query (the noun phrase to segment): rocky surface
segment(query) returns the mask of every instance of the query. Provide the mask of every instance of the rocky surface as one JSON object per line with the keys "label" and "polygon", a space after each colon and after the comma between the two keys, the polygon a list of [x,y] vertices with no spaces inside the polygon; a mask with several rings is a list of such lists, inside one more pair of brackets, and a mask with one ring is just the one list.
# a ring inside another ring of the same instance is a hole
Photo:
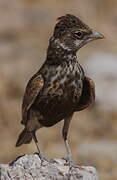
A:
{"label": "rocky surface", "polygon": [[19,157],[14,161],[9,164],[2,164],[0,165],[1,175],[1,180],[17,180],[19,179],[24,180],[28,179],[29,180],[39,180],[37,179],[44,180],[87,180],[98,180],[98,175],[95,168],[94,167],[86,166],[82,166],[74,165],[69,172],[69,166],[65,164],[67,162],[63,159],[54,159],[55,162],[54,163],[50,163],[46,161],[44,161],[41,165],[41,160],[40,160],[38,155],[36,154],[34,155],[26,155]]}

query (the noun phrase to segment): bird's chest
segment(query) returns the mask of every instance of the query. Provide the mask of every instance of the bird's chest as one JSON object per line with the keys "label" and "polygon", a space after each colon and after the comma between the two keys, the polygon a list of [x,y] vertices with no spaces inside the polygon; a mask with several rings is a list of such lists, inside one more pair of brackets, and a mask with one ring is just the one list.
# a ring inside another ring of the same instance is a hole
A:
{"label": "bird's chest", "polygon": [[73,65],[72,64],[68,64],[66,65],[57,67],[54,71],[54,73],[52,70],[48,72],[48,74],[46,78],[47,79],[45,85],[45,86],[43,90],[43,95],[46,96],[50,97],[51,99],[55,97],[59,100],[57,101],[63,101],[67,103],[69,102],[74,103],[80,97],[82,89],[82,73],[79,69],[79,68],[77,64]]}
{"label": "bird's chest", "polygon": [[77,66],[68,65],[70,66],[65,65],[67,66],[60,66],[55,69],[55,68],[52,69],[47,72],[44,81],[45,79],[45,83],[40,95],[40,98],[36,100],[35,104],[36,106],[43,115],[46,118],[43,120],[43,124],[46,126],[51,126],[56,123],[63,119],[75,111],[76,104],[77,104],[81,96],[82,90],[82,81],[83,75],[82,73]]}

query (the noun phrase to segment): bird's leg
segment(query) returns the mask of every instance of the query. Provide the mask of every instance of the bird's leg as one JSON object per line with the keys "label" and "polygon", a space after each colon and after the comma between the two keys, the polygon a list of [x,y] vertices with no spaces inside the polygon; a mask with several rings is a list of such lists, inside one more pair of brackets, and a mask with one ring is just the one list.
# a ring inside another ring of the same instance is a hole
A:
{"label": "bird's leg", "polygon": [[44,159],[42,153],[40,151],[39,144],[36,136],[35,131],[32,131],[32,137],[34,141],[38,151],[39,158],[41,159],[41,163],[42,163]]}
{"label": "bird's leg", "polygon": [[68,132],[69,127],[71,118],[72,118],[73,114],[72,115],[68,117],[65,119],[64,120],[64,124],[62,132],[63,137],[64,141],[67,154],[67,157],[63,159],[67,160],[66,161],[65,165],[68,165],[69,166],[68,179],[70,179],[71,175],[71,170],[73,166],[72,156],[70,148],[68,142],[67,138]]}
{"label": "bird's leg", "polygon": [[46,161],[50,163],[54,163],[55,161],[53,159],[49,159],[45,157],[44,157],[42,152],[40,152],[39,144],[36,136],[35,131],[32,131],[32,137],[36,145],[38,152],[39,157],[41,160],[41,166],[43,162]]}
{"label": "bird's leg", "polygon": [[67,154],[67,157],[65,158],[68,164],[71,164],[72,162],[72,156],[70,148],[68,142],[67,138],[69,126],[70,125],[70,121],[72,117],[73,113],[72,115],[68,117],[65,119],[64,120],[64,124],[62,132],[63,137],[64,141]]}
{"label": "bird's leg", "polygon": [[65,145],[67,154],[66,158],[65,158],[67,162],[72,162],[72,156],[70,148],[68,142],[67,138],[64,142],[65,142]]}

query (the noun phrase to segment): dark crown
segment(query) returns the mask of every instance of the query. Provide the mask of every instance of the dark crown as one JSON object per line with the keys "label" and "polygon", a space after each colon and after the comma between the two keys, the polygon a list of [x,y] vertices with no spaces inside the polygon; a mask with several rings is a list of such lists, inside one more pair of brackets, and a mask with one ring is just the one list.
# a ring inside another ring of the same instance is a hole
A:
{"label": "dark crown", "polygon": [[66,14],[65,16],[62,16],[57,19],[58,21],[58,22],[55,27],[54,31],[54,35],[57,36],[58,33],[59,35],[59,32],[63,31],[70,28],[75,28],[76,27],[80,29],[89,29],[88,25],[87,25],[81,21],[78,17],[75,16],[70,14]]}

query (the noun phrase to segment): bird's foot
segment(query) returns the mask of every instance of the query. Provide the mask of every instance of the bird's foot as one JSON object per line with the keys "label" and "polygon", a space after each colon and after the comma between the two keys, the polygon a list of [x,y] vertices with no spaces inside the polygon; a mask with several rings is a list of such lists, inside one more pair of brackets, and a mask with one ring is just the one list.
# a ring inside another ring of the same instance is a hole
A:
{"label": "bird's foot", "polygon": [[63,165],[74,165],[74,163],[72,159],[71,155],[69,155],[64,158],[62,159],[66,160],[66,163]]}
{"label": "bird's foot", "polygon": [[70,179],[72,172],[71,173],[73,167],[74,169],[75,165],[75,164],[72,159],[71,155],[69,155],[65,158],[62,158],[66,160],[66,163],[63,165],[68,166],[69,166],[68,175],[68,180],[70,180]]}
{"label": "bird's foot", "polygon": [[38,153],[34,153],[38,155],[41,161],[41,166],[45,163],[43,162],[53,163],[57,162],[53,159],[50,159],[45,157],[42,152]]}

